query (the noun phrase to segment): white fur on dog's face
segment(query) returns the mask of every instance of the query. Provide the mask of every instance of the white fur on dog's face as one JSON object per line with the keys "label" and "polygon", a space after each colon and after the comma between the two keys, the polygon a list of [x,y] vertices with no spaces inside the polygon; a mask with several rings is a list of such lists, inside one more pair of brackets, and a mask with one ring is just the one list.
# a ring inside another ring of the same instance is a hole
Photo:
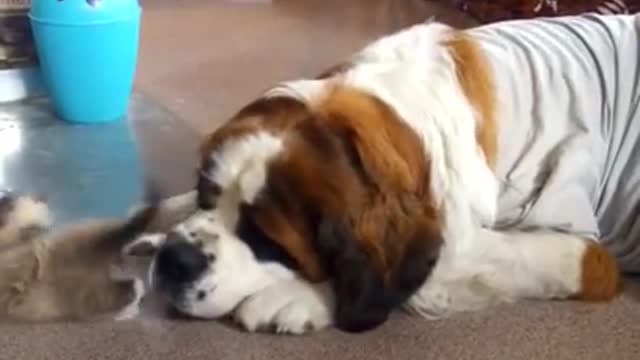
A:
{"label": "white fur on dog's face", "polygon": [[[181,241],[185,241],[196,246],[208,259],[208,265],[192,283],[184,285],[180,294],[173,294],[165,292],[172,304],[180,311],[188,315],[201,318],[218,318],[228,314],[232,311],[245,299],[278,280],[292,278],[294,273],[277,263],[263,263],[258,261],[248,245],[236,236],[233,231],[227,228],[220,215],[216,210],[208,211],[201,211],[196,213],[175,227],[174,231],[179,234]],[[154,283],[162,270],[157,268],[157,262],[153,263],[151,271],[151,282],[156,288],[159,284]]]}

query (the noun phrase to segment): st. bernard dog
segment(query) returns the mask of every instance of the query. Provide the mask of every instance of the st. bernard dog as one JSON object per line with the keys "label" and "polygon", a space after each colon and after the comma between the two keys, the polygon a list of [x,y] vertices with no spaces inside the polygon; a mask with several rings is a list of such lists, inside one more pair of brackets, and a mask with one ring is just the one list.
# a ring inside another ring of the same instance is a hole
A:
{"label": "st. bernard dog", "polygon": [[204,319],[231,315],[250,331],[268,329],[286,333],[302,333],[332,325],[349,332],[367,331],[383,323],[393,309],[401,307],[428,319],[521,299],[574,299],[588,301],[610,301],[619,291],[619,271],[640,271],[640,166],[633,154],[640,154],[640,19],[634,16],[583,16],[511,21],[461,31],[437,22],[422,23],[373,42],[345,63],[317,78],[280,83],[240,111],[204,141],[197,190],[198,210],[169,233],[155,257],[151,271],[153,283],[181,312]]}

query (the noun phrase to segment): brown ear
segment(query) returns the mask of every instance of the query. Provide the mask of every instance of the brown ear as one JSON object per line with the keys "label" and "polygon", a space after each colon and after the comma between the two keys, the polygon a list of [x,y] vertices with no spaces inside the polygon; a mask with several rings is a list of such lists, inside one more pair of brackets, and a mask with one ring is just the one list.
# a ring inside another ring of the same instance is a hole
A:
{"label": "brown ear", "polygon": [[336,311],[335,318],[337,327],[345,331],[356,332],[368,330],[382,324],[393,310],[406,301],[424,282],[431,271],[437,258],[441,242],[438,224],[430,219],[424,212],[423,207],[412,199],[388,198],[383,197],[375,200],[365,211],[351,219],[341,219],[325,217],[318,229],[317,244],[320,253],[327,261],[328,271],[331,275],[336,295]]}
{"label": "brown ear", "polygon": [[299,270],[308,280],[317,281],[325,279],[327,275],[323,259],[319,256],[315,244],[316,231],[323,214],[339,214],[347,208],[360,208],[364,190],[361,177],[352,167],[341,139],[320,121],[314,118],[297,127],[296,132],[287,138],[287,153],[270,163],[268,181],[262,194],[249,207],[249,214],[265,234],[287,252],[295,261]]}
{"label": "brown ear", "polygon": [[267,236],[269,240],[274,242],[287,253],[294,263],[294,268],[297,270],[307,279],[315,282],[325,280],[327,275],[324,267],[316,253],[311,240],[312,234],[308,234],[306,226],[295,226],[302,223],[303,219],[299,219],[299,215],[276,206],[271,202],[265,201],[265,204],[260,204],[249,207],[248,214],[253,222],[257,225],[261,232]]}
{"label": "brown ear", "polygon": [[409,126],[401,120],[395,112],[381,101],[374,97],[351,88],[339,87],[334,90],[324,103],[319,106],[319,111],[327,125],[346,142],[346,146],[352,149],[362,169],[366,174],[369,180],[385,191],[393,191],[414,193],[420,196],[427,196],[429,180],[428,173],[428,160],[425,155],[423,142]]}
{"label": "brown ear", "polygon": [[215,173],[219,170],[218,165],[213,159],[213,155],[221,149],[225,144],[260,131],[267,131],[273,134],[281,134],[297,124],[307,119],[310,115],[307,105],[298,100],[287,97],[266,97],[257,100],[247,105],[222,126],[217,129],[204,140],[200,146],[200,169],[198,169],[198,182],[197,187],[198,197],[197,201],[200,208],[207,209],[215,208],[219,196],[225,189],[213,181]]}
{"label": "brown ear", "polygon": [[325,206],[317,231],[315,243],[333,281],[336,298],[336,322],[338,327],[346,331],[363,331],[376,327],[385,321],[392,310],[407,300],[424,282],[435,264],[442,241],[438,213],[430,196],[428,163],[422,141],[393,111],[377,99],[352,89],[337,88],[319,108],[321,119],[333,135],[341,141],[343,151],[348,158],[352,176],[361,178],[359,183],[343,182],[342,205]]}

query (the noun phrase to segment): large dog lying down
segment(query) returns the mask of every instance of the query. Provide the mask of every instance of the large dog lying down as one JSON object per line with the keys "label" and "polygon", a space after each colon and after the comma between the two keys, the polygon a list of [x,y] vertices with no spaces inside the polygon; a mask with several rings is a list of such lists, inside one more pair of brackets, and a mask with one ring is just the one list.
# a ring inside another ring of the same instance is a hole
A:
{"label": "large dog lying down", "polygon": [[184,208],[179,206],[161,215],[175,225],[172,232],[142,235],[133,245],[158,247],[149,272],[151,284],[181,312],[204,319],[233,315],[247,330],[274,329],[279,332],[302,333],[332,325],[347,331],[364,331],[382,324],[394,308],[403,307],[423,317],[435,318],[517,299],[573,299],[604,302],[618,293],[618,262],[624,271],[640,271],[637,207],[639,198],[637,162],[630,158],[640,138],[638,19],[633,16],[586,16],[509,22],[460,32],[438,23],[418,25],[372,43],[346,63],[315,79],[283,83],[246,107],[204,141],[197,193],[198,210],[183,221]]}
{"label": "large dog lying down", "polygon": [[183,313],[210,319],[231,314],[249,330],[272,329],[298,334],[332,324],[345,331],[364,331],[383,323],[394,308],[403,307],[423,317],[435,318],[517,299],[572,299],[605,302],[619,292],[619,263],[623,271],[640,271],[640,223],[638,217],[640,168],[632,155],[640,146],[640,45],[638,16],[587,16],[505,22],[460,32],[438,23],[421,24],[375,41],[347,62],[315,79],[286,82],[268,91],[215,131],[203,144],[197,196],[200,209],[168,235],[143,236],[161,245],[152,267],[152,283]]}

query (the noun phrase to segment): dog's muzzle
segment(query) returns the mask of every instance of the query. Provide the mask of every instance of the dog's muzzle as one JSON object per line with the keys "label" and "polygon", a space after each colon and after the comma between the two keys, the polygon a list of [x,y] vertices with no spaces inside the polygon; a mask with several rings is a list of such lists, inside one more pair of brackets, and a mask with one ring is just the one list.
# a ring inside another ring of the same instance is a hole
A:
{"label": "dog's muzzle", "polygon": [[173,300],[180,301],[184,293],[191,288],[193,283],[199,279],[206,271],[209,263],[206,254],[197,246],[187,241],[178,232],[172,232],[167,240],[167,242],[159,251],[156,256],[154,270],[154,286],[160,291],[170,296]]}

